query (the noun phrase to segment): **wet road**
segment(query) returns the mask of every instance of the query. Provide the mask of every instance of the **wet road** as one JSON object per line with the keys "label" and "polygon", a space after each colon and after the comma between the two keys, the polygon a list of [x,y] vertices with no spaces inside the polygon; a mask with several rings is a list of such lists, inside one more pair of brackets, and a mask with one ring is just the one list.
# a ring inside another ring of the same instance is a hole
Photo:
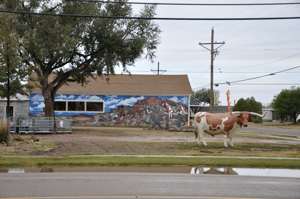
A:
{"label": "wet road", "polygon": [[14,174],[0,173],[0,198],[18,198],[67,199],[71,198],[75,199],[104,198],[110,199],[127,198],[146,198],[161,199],[172,198],[176,199],[183,198],[189,199],[196,198],[218,199],[241,198],[279,198],[300,199],[300,178],[257,177],[241,176],[207,175],[174,174],[170,173],[138,173],[128,172],[124,173],[118,172],[111,172],[107,173],[103,172],[89,172],[87,173],[36,173]]}

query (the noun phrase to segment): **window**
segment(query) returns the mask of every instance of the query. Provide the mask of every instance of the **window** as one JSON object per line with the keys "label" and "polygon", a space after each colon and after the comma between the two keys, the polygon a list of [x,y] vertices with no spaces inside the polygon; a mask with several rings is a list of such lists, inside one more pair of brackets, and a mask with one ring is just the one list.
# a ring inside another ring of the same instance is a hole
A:
{"label": "window", "polygon": [[13,118],[14,116],[14,107],[12,106],[10,106],[8,112],[8,117],[9,117]]}
{"label": "window", "polygon": [[85,111],[85,107],[84,102],[68,102],[68,111]]}
{"label": "window", "polygon": [[62,101],[56,101],[54,105],[55,109],[55,111],[66,111],[66,102]]}
{"label": "window", "polygon": [[90,111],[103,112],[103,102],[86,102],[86,111]]}

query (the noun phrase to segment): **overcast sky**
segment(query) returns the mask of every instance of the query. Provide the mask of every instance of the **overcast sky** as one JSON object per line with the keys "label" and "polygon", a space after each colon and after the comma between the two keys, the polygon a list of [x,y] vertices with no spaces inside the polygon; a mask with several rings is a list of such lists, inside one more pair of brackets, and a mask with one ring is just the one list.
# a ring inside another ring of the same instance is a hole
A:
{"label": "overcast sky", "polygon": [[[215,82],[231,81],[258,76],[296,66],[300,65],[300,20],[277,20],[273,21],[156,21],[159,25],[162,31],[155,62],[153,63],[144,59],[139,59],[134,66],[129,68],[133,74],[140,74],[142,73],[151,74],[150,70],[157,68],[157,61],[159,61],[162,69],[168,70],[165,74],[187,74],[193,89],[202,88],[209,88],[210,78],[209,74],[210,66],[210,57],[209,52],[198,45],[199,42],[209,42],[211,28],[214,27],[215,31],[215,39],[218,41],[225,41],[227,44],[220,48],[220,54],[216,57],[215,64]],[[287,16],[300,16],[300,5],[291,5],[287,6],[255,6],[233,7],[213,7],[191,6],[161,6],[157,7],[157,17],[264,17]],[[300,68],[288,72],[252,81],[243,82],[248,84],[257,83],[265,83],[265,85],[242,85],[220,86],[215,89],[220,91],[220,99],[222,104],[226,104],[226,99],[225,92],[229,88],[231,93],[232,102],[240,98],[253,96],[264,104],[269,104],[275,95],[279,93],[282,89],[291,87],[291,85],[273,85],[278,83],[297,84],[300,86]],[[199,0],[191,0],[187,1],[181,0],[151,0],[151,2],[218,3],[247,3],[243,0],[220,1],[212,0],[203,1]],[[271,1],[265,0],[263,2],[296,2],[298,1],[276,0]],[[261,0],[249,0],[248,3],[262,3]]]}

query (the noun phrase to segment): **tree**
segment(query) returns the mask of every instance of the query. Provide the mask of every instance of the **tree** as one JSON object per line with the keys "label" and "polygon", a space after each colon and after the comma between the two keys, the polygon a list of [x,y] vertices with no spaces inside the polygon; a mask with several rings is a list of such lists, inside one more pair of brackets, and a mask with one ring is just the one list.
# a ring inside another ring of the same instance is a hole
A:
{"label": "tree", "polygon": [[[201,89],[197,91],[193,91],[191,98],[191,103],[192,105],[209,104],[210,102],[210,90],[208,89],[202,88],[204,89]],[[219,103],[219,93],[218,91],[214,91],[215,93],[214,92],[215,98],[215,105],[218,105]]]}
{"label": "tree", "polygon": [[[15,28],[16,17],[12,15],[4,14],[0,14],[0,28],[1,26],[0,33],[0,97],[7,97],[7,108],[9,107],[10,101],[10,96],[14,96],[18,93],[24,93],[23,90],[24,86],[21,82],[26,76],[24,68],[21,64],[18,54],[17,45],[18,47],[18,42],[16,39],[16,26]],[[14,1],[7,1],[2,4],[9,8],[14,7],[16,2]]]}
{"label": "tree", "polygon": [[[22,60],[35,74],[32,79],[39,88],[41,89],[45,104],[45,116],[52,116],[54,112],[54,98],[57,91],[62,85],[69,81],[74,81],[82,83],[86,83],[88,77],[97,75],[110,74],[114,74],[114,70],[116,66],[120,66],[126,71],[128,65],[132,65],[136,59],[145,54],[149,59],[153,58],[158,42],[158,36],[160,31],[157,25],[153,21],[135,19],[97,18],[91,17],[51,16],[36,16],[28,14],[22,14],[17,17],[16,25],[18,34],[19,48],[19,52]],[[16,5],[16,9],[21,9],[22,11],[44,13],[56,15],[61,14],[87,15],[128,17],[134,15],[131,5],[127,4],[125,0],[118,0],[118,3],[102,3],[74,1],[24,0],[19,0]],[[155,6],[146,6],[140,11],[139,16],[144,17],[153,17],[155,14]]]}
{"label": "tree", "polygon": [[297,88],[285,89],[281,91],[278,95],[274,97],[272,104],[272,106],[276,112],[278,112],[282,121],[286,119],[290,118],[296,123],[297,116],[300,112],[300,87]]}
{"label": "tree", "polygon": [[[255,112],[261,114],[262,112],[262,104],[260,102],[256,101],[254,97],[250,97],[252,98],[245,98],[247,99],[241,98],[240,98],[234,106],[233,111],[242,111]],[[262,122],[262,118],[255,117],[252,121],[255,122]]]}

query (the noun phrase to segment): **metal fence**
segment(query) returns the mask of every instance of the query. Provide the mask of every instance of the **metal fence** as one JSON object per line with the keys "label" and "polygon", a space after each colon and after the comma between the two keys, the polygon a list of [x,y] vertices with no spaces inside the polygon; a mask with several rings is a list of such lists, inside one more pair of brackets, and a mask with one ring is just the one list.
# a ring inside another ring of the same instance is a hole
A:
{"label": "metal fence", "polygon": [[10,128],[11,133],[26,133],[24,134],[31,133],[71,133],[72,131],[72,121],[70,120],[60,118],[56,118],[50,117],[52,118],[40,117],[33,117],[29,118],[19,118],[12,120],[11,119]]}

